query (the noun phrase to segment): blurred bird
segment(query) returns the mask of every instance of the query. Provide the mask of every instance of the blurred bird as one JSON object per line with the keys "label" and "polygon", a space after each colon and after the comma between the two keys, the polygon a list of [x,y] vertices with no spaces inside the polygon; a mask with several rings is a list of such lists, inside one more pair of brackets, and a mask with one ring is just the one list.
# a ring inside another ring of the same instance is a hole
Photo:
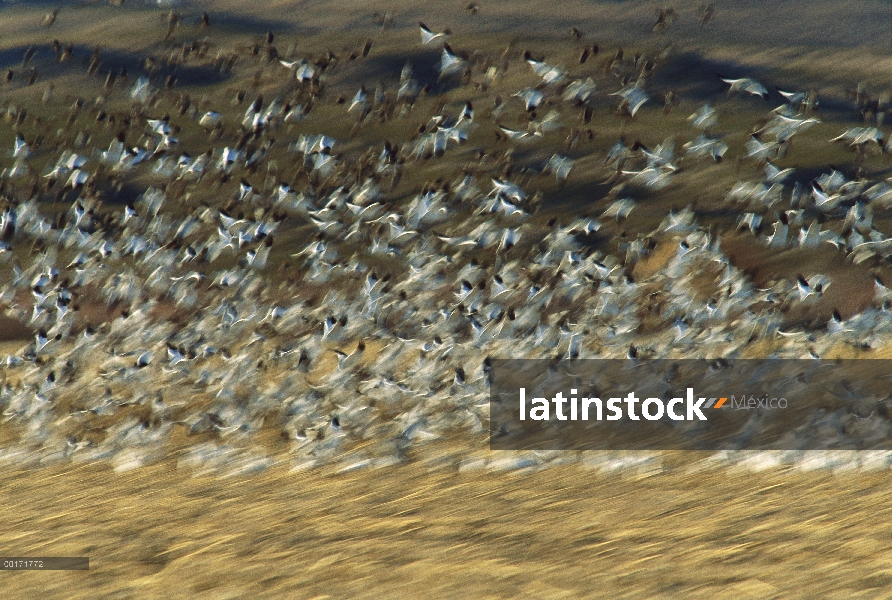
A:
{"label": "blurred bird", "polygon": [[755,80],[750,78],[743,78],[735,79],[721,78],[723,82],[730,85],[728,92],[729,94],[736,91],[740,91],[759,96],[765,100],[769,100],[769,95],[767,90],[762,84]]}
{"label": "blurred bird", "polygon": [[701,29],[706,27],[711,21],[714,15],[715,9],[715,2],[710,2],[710,3],[701,7],[698,19],[699,26]]}
{"label": "blurred bird", "polygon": [[419,21],[418,23],[420,31],[422,45],[426,45],[435,40],[440,39],[446,40],[444,39],[451,35],[451,30],[446,29],[439,33],[435,33],[426,26],[423,22]]}
{"label": "blurred bird", "polygon": [[467,65],[466,61],[454,54],[449,44],[444,43],[439,68],[440,77],[444,77],[463,72]]}

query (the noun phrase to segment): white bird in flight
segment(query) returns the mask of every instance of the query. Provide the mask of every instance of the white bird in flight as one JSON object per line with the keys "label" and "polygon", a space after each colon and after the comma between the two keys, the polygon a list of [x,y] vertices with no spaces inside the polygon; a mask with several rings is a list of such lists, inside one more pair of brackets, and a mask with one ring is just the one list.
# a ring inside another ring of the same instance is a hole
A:
{"label": "white bird in flight", "polygon": [[420,30],[421,40],[423,45],[427,45],[431,42],[440,38],[444,39],[451,34],[451,30],[446,29],[441,32],[435,33],[420,20],[418,23]]}
{"label": "white bird in flight", "polygon": [[728,92],[740,91],[759,96],[766,100],[769,98],[768,91],[761,83],[751,78],[730,79],[722,78],[722,81],[730,85]]}
{"label": "white bird in flight", "polygon": [[454,54],[449,44],[444,44],[439,69],[441,78],[442,77],[446,76],[464,71],[467,62]]}

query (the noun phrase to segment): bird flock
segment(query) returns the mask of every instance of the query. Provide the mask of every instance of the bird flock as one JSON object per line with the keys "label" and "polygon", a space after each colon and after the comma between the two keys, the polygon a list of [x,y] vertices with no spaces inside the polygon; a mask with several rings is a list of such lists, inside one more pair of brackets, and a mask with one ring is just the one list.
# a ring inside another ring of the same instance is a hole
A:
{"label": "bird flock", "polygon": [[[410,460],[415,447],[438,439],[485,445],[489,426],[489,364],[495,358],[739,357],[761,341],[778,357],[823,357],[835,347],[880,348],[892,340],[891,293],[879,273],[892,252],[892,241],[878,225],[892,205],[892,180],[879,176],[892,148],[881,127],[888,102],[872,101],[860,85],[853,105],[858,117],[824,116],[815,90],[800,92],[767,87],[752,77],[711,76],[713,99],[686,99],[683,91],[662,94],[654,82],[673,57],[671,45],[651,55],[603,49],[574,26],[569,41],[582,49],[577,64],[566,66],[513,44],[503,52],[475,52],[450,30],[420,23],[412,58],[385,78],[363,74],[377,54],[372,38],[342,52],[285,50],[271,31],[242,48],[213,44],[214,14],[193,18],[171,11],[163,21],[167,54],[141,57],[141,69],[119,67],[99,46],[92,53],[57,42],[28,50],[37,83],[27,84],[11,69],[6,85],[42,86],[44,100],[31,106],[7,105],[3,129],[12,141],[4,155],[0,206],[0,309],[33,332],[33,339],[3,358],[2,423],[16,440],[4,454],[34,461],[109,460],[122,470],[160,459],[178,433],[196,441],[187,462],[225,464],[236,450],[270,438],[302,467],[331,463],[382,465]],[[850,263],[876,272],[872,299],[854,315],[834,310],[828,322],[790,324],[790,311],[806,311],[838,284],[818,268],[760,285],[725,252],[722,237],[741,236],[773,253],[831,247]],[[682,180],[716,170],[732,154],[742,179],[710,201],[733,216],[726,230],[707,225],[702,201],[660,210],[661,200]],[[815,176],[781,166],[793,141],[848,149],[853,169],[827,167]],[[667,118],[680,106],[691,107],[684,126],[667,137],[597,141],[603,124]],[[215,77],[250,71],[260,85],[247,84],[232,97],[177,90],[187,67]],[[38,73],[60,71],[82,77],[96,96],[69,99]],[[740,134],[721,127],[738,109],[756,115],[753,128]],[[564,191],[582,185],[591,188],[588,202],[558,210]],[[653,30],[658,36],[683,16],[664,8]],[[627,229],[637,214],[660,215],[647,229]],[[698,25],[709,28],[715,8],[709,4],[699,12]],[[48,32],[66,15],[63,8],[42,23]],[[243,462],[248,470],[269,464],[256,456]],[[524,82],[497,96],[509,78]],[[364,133],[391,126],[386,137]],[[834,131],[816,143],[815,131]]]}

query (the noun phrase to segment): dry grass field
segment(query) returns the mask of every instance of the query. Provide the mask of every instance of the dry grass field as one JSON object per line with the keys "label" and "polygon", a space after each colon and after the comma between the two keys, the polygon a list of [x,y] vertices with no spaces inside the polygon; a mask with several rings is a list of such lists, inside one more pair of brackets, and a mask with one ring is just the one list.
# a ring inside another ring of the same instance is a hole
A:
{"label": "dry grass field", "polygon": [[414,464],[371,471],[298,473],[276,468],[251,478],[194,477],[171,460],[119,475],[98,466],[53,467],[27,472],[3,470],[2,548],[13,555],[89,555],[90,571],[3,572],[5,598],[259,598],[639,598],[888,598],[892,579],[892,530],[888,500],[892,485],[887,474],[690,471],[683,468],[605,474],[575,466],[558,467],[527,475],[435,469],[433,455]]}
{"label": "dry grass field", "polygon": [[[90,571],[0,572],[1,598],[676,598],[892,598],[892,480],[888,471],[770,469],[758,472],[706,465],[706,456],[678,453],[613,471],[591,466],[597,457],[573,457],[574,464],[530,471],[499,471],[498,466],[510,453],[490,453],[485,438],[438,440],[396,465],[351,470],[296,468],[275,431],[257,437],[268,468],[256,474],[221,469],[207,474],[191,466],[190,453],[206,439],[174,427],[163,456],[148,466],[70,462],[42,465],[2,454],[18,431],[0,424],[0,554],[11,556],[90,556]],[[866,80],[874,90],[892,89],[892,9],[887,2],[718,0],[714,21],[702,31],[695,22],[700,0],[677,0],[678,24],[663,35],[650,32],[659,2],[649,0],[566,2],[479,0],[479,12],[470,15],[464,0],[440,2],[321,0],[207,0],[181,3],[182,24],[169,41],[160,7],[132,0],[117,8],[104,1],[64,3],[51,29],[39,25],[51,2],[3,2],[0,11],[0,68],[19,68],[23,49],[61,38],[87,56],[98,43],[112,60],[128,66],[207,34],[216,48],[243,48],[270,29],[284,54],[343,52],[374,39],[369,61],[381,79],[393,85],[405,60],[419,52],[416,21],[423,19],[434,29],[452,28],[452,46],[494,53],[510,45],[546,54],[551,62],[573,65],[579,50],[566,31],[576,25],[608,52],[618,47],[654,54],[671,43],[675,58],[653,83],[655,93],[675,89],[683,101],[669,116],[654,109],[631,120],[610,117],[611,98],[601,105],[594,138],[576,152],[577,164],[564,190],[550,178],[528,180],[528,191],[546,194],[549,217],[604,210],[601,159],[621,134],[656,144],[686,127],[685,120],[708,97],[714,97],[731,150],[723,163],[680,174],[657,208],[643,207],[622,226],[631,231],[651,230],[669,208],[705,204],[760,168],[735,162],[751,122],[765,112],[763,104],[724,97],[715,73],[750,74],[799,89],[817,80],[827,100],[822,124],[802,134],[780,165],[816,174],[828,164],[849,168],[854,156],[843,147],[814,147],[851,125],[844,92]],[[867,265],[853,265],[831,250],[768,252],[742,232],[723,237],[723,251],[757,283],[794,275],[810,266],[827,270],[836,285],[807,314],[792,314],[791,323],[828,319],[835,309],[847,318],[871,303],[873,280]],[[287,85],[270,70],[253,86],[256,65],[242,60],[230,77],[200,85],[184,78],[177,90],[161,97],[159,111],[170,110],[182,91],[241,117],[245,107],[228,104],[239,88],[275,95]],[[0,88],[0,104],[39,108],[48,83],[53,83],[56,107],[98,94],[103,80],[84,83],[50,67],[32,87],[16,79]],[[344,141],[344,152],[356,151],[368,140],[404,135],[403,124],[371,125],[353,140],[341,106],[328,102],[315,108],[313,126]],[[488,127],[425,175],[451,177],[475,159],[472,148],[493,143]],[[32,336],[19,322],[0,316],[0,356],[17,352]],[[489,107],[496,94],[528,84],[530,69],[516,61],[496,88],[474,102]],[[425,117],[441,102],[462,103],[468,90],[460,88],[420,100],[416,111]],[[331,95],[354,95],[356,68],[348,64],[330,80]],[[560,143],[517,152],[519,165],[540,164]],[[636,278],[658,271],[663,259],[659,245],[649,259],[637,264]],[[888,156],[870,157],[865,166],[883,178],[890,176]],[[194,200],[234,192],[238,181],[198,191]],[[828,356],[889,357],[887,350],[857,352],[848,346]],[[335,368],[336,356],[331,351],[315,364],[311,378]],[[0,122],[0,148],[11,149],[16,131]],[[184,145],[204,143],[198,126],[180,133]],[[606,222],[607,250],[614,250],[620,225]],[[44,130],[54,132],[63,117],[46,108]],[[200,12],[208,11],[213,27],[205,34],[197,26]],[[745,356],[764,356],[774,349],[766,343],[749,348]],[[733,217],[718,211],[710,217],[717,226],[733,225]],[[97,130],[95,145],[106,147],[114,132]],[[419,183],[408,178],[396,192],[408,196]],[[878,214],[873,223],[889,232],[890,219]],[[888,263],[871,268],[892,282]],[[288,256],[272,256],[273,269],[282,266]],[[418,62],[434,63],[438,55],[429,51]],[[127,105],[122,91],[109,104]],[[367,361],[381,349],[370,341]],[[97,323],[108,317],[97,308]]]}

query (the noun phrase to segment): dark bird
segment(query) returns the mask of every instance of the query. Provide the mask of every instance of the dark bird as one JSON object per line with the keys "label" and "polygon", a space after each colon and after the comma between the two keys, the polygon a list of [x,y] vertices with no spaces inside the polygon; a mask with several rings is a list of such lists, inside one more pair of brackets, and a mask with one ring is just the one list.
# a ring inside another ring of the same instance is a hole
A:
{"label": "dark bird", "polygon": [[711,20],[714,14],[715,8],[715,3],[711,3],[706,5],[701,8],[700,14],[698,19],[700,28],[705,28]]}
{"label": "dark bird", "polygon": [[658,18],[652,29],[654,31],[662,30],[668,27],[673,21],[675,17],[675,10],[671,7],[665,7],[660,9]]}
{"label": "dark bird", "polygon": [[670,89],[664,96],[664,114],[669,114],[672,108],[678,103],[675,91]]}
{"label": "dark bird", "polygon": [[582,118],[583,124],[590,124],[593,114],[593,108],[586,103],[583,107],[583,111]]}
{"label": "dark bird", "polygon": [[35,54],[35,48],[31,45],[24,54],[22,64],[22,68],[26,67]]}
{"label": "dark bird", "polygon": [[800,296],[800,300],[804,300],[813,294],[820,296],[823,290],[823,286],[819,283],[812,287],[806,279],[800,274],[797,277],[797,288]]}

